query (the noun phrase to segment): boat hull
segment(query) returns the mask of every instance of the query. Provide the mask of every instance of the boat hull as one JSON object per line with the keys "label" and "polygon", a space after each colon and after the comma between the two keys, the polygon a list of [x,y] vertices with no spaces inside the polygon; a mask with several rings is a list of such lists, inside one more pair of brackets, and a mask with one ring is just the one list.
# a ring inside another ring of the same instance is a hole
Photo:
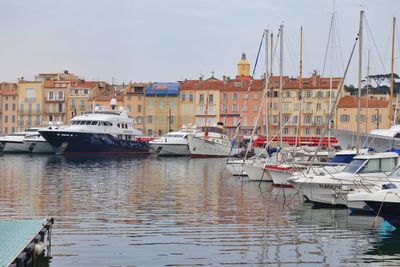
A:
{"label": "boat hull", "polygon": [[228,157],[230,153],[230,155],[237,155],[242,150],[238,148],[233,148],[231,152],[231,150],[230,146],[228,146],[200,138],[195,137],[191,137],[190,139],[189,137],[189,147],[191,155],[191,157],[203,158],[210,157]]}
{"label": "boat hull", "polygon": [[395,227],[400,227],[400,203],[398,202],[392,202],[372,201],[365,201],[368,206],[373,209],[375,213],[382,217],[392,225]]}
{"label": "boat hull", "polygon": [[261,165],[262,166],[255,164],[244,164],[243,167],[247,174],[250,180],[255,181],[263,181],[272,182],[272,178],[271,175],[268,170],[267,170]]}
{"label": "boat hull", "polygon": [[[368,133],[360,133],[360,142],[359,147],[372,147],[375,151],[379,152],[383,152],[391,149],[395,147],[400,147],[400,139],[387,136],[370,134]],[[332,134],[335,136],[338,141],[340,146],[344,149],[354,147],[356,147],[357,136],[356,138],[357,133],[352,131],[340,129],[331,129]]]}
{"label": "boat hull", "polygon": [[130,140],[126,140],[117,138],[113,135],[100,133],[70,132],[57,131],[40,131],[41,134],[52,147],[57,154],[68,153],[115,153],[138,154],[142,153],[146,154],[150,153],[150,147],[148,141]]}
{"label": "boat hull", "polygon": [[232,160],[225,163],[225,168],[234,176],[248,176],[243,167],[244,161],[245,160]]}
{"label": "boat hull", "polygon": [[166,144],[158,143],[156,144],[150,144],[151,149],[159,156],[173,156],[171,157],[178,156],[189,156],[190,152],[188,144]]}
{"label": "boat hull", "polygon": [[294,171],[288,168],[281,168],[277,166],[266,166],[265,168],[268,170],[270,174],[274,185],[292,187],[292,186],[289,182],[288,184],[288,179],[293,175]]}

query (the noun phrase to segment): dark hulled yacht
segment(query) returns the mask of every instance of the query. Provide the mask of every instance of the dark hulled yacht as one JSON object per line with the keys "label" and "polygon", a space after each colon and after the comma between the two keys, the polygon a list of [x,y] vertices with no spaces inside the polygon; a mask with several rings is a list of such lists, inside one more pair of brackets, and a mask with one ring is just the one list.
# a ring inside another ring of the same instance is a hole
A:
{"label": "dark hulled yacht", "polygon": [[113,109],[107,111],[100,107],[96,107],[94,111],[75,117],[70,121],[70,125],[65,127],[44,129],[39,131],[40,133],[53,148],[57,154],[68,153],[122,153],[127,154],[150,153],[150,147],[148,141],[141,138],[142,132],[133,128],[134,120],[127,115],[127,111],[122,108],[116,110],[114,105],[112,105]]}

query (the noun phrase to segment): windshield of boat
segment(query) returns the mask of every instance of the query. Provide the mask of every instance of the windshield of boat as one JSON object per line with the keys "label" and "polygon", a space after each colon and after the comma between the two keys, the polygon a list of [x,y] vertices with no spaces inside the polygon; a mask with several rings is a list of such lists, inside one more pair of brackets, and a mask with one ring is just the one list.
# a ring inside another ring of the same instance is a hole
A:
{"label": "windshield of boat", "polygon": [[353,159],[343,170],[343,172],[352,173],[356,173],[356,172],[366,161],[366,159]]}
{"label": "windshield of boat", "polygon": [[172,134],[168,134],[165,136],[172,138],[181,138],[185,136],[185,134],[174,134],[170,133]]}

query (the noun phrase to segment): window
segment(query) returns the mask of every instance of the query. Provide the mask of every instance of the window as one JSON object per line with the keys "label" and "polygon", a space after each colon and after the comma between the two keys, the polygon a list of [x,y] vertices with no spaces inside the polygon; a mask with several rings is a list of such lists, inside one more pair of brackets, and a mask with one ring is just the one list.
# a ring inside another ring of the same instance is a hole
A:
{"label": "window", "polygon": [[194,101],[194,97],[193,93],[190,93],[189,96],[189,101],[192,102]]}
{"label": "window", "polygon": [[283,117],[283,122],[284,124],[288,122],[290,118],[290,117],[286,115],[284,116]]}
{"label": "window", "polygon": [[71,101],[71,108],[74,108],[72,109],[76,108],[76,101],[77,100],[73,99]]}
{"label": "window", "polygon": [[59,100],[63,100],[64,98],[64,92],[63,91],[59,91],[58,94],[58,98]]}
{"label": "window", "polygon": [[142,112],[142,105],[139,104],[137,107],[137,112]]}
{"label": "window", "polygon": [[213,103],[213,96],[211,93],[208,97],[208,102],[211,106]]}
{"label": "window", "polygon": [[318,98],[322,98],[323,96],[323,92],[321,91],[317,91],[316,94],[317,99]]}
{"label": "window", "polygon": [[160,100],[159,103],[159,108],[162,109],[164,108],[164,105],[163,100]]}
{"label": "window", "polygon": [[278,116],[276,115],[275,114],[272,118],[272,123],[275,125],[279,124],[278,123]]}
{"label": "window", "polygon": [[243,107],[243,111],[247,112],[248,111],[247,104],[247,102]]}
{"label": "window", "polygon": [[317,111],[320,111],[321,109],[321,103],[317,103],[316,108]]}
{"label": "window", "polygon": [[381,122],[381,115],[375,114],[373,114],[372,117],[372,122],[375,123]]}
{"label": "window", "polygon": [[15,111],[16,109],[16,104],[14,102],[12,105],[12,111]]}
{"label": "window", "polygon": [[365,115],[361,114],[360,115],[360,122],[365,122]]}
{"label": "window", "polygon": [[50,91],[48,95],[49,100],[50,100],[54,99],[54,95],[53,91]]}
{"label": "window", "polygon": [[341,115],[340,116],[340,121],[346,123],[350,121],[350,116],[347,114],[343,114]]}
{"label": "window", "polygon": [[199,104],[204,104],[204,94],[200,94],[199,97]]}
{"label": "window", "polygon": [[315,131],[316,136],[317,135],[321,135],[321,128],[316,128]]}
{"label": "window", "polygon": [[228,108],[227,110],[227,105],[226,104],[222,104],[222,110],[223,112],[227,112]]}
{"label": "window", "polygon": [[256,112],[258,111],[258,107],[257,104],[254,104],[253,107],[253,111]]}
{"label": "window", "polygon": [[286,91],[284,95],[284,97],[291,97],[291,92],[290,91]]}
{"label": "window", "polygon": [[8,115],[5,115],[4,120],[5,123],[8,123]]}
{"label": "window", "polygon": [[232,111],[238,111],[238,104],[232,104]]}
{"label": "window", "polygon": [[304,129],[305,135],[310,135],[310,128],[306,128]]}
{"label": "window", "polygon": [[22,102],[20,105],[20,112],[23,113],[24,111],[24,105]]}
{"label": "window", "polygon": [[88,89],[84,89],[84,93],[86,96],[89,92]]}
{"label": "window", "polygon": [[323,117],[321,116],[315,116],[315,124],[320,125],[323,123]]}
{"label": "window", "polygon": [[147,109],[152,110],[153,108],[153,102],[152,101],[148,101],[147,104]]}
{"label": "window", "polygon": [[80,100],[80,109],[85,109],[85,100]]}
{"label": "window", "polygon": [[228,98],[228,94],[227,93],[223,93],[223,100],[227,100]]}
{"label": "window", "polygon": [[238,122],[238,117],[233,117],[233,125],[236,126]]}
{"label": "window", "polygon": [[15,123],[16,121],[15,115],[12,115],[12,123]]}
{"label": "window", "polygon": [[285,127],[283,129],[283,134],[287,135],[288,133],[289,135],[289,128]]}
{"label": "window", "polygon": [[24,102],[35,102],[36,92],[36,90],[31,88],[27,88],[25,93],[26,95],[26,101]]}
{"label": "window", "polygon": [[153,133],[152,129],[149,129],[148,131],[148,135],[151,136],[153,135]]}
{"label": "window", "polygon": [[148,123],[153,123],[153,116],[149,115],[148,118]]}
{"label": "window", "polygon": [[182,94],[181,97],[181,101],[184,102],[186,101],[186,94]]}
{"label": "window", "polygon": [[304,124],[311,124],[311,120],[312,122],[311,116],[305,116],[304,119]]}
{"label": "window", "polygon": [[5,103],[4,107],[5,111],[8,111],[8,103]]}
{"label": "window", "polygon": [[234,100],[238,100],[239,98],[238,93],[233,93],[233,98]]}
{"label": "window", "polygon": [[310,91],[306,91],[305,96],[305,97],[309,99],[310,98],[312,97],[312,92]]}
{"label": "window", "polygon": [[59,103],[58,106],[58,112],[60,112],[60,113],[64,112],[64,104],[63,103]]}
{"label": "window", "polygon": [[36,112],[39,113],[40,113],[40,103],[37,103],[36,106]]}

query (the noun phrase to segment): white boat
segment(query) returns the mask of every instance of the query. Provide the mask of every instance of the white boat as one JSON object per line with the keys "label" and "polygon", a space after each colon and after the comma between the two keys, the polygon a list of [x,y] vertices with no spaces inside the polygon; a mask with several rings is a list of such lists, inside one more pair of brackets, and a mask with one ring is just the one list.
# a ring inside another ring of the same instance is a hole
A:
{"label": "white boat", "polygon": [[386,182],[389,175],[398,164],[398,154],[393,152],[386,152],[363,155],[359,155],[353,158],[352,162],[340,172],[336,173],[332,173],[326,172],[305,174],[293,176],[287,181],[294,186],[296,191],[301,193],[309,200],[315,203],[331,205],[347,205],[347,201],[346,194],[353,191],[371,189],[379,183]]}
{"label": "white boat", "polygon": [[189,156],[190,152],[188,142],[189,137],[188,136],[195,133],[197,129],[196,126],[186,126],[184,125],[180,131],[175,132],[171,132],[163,136],[164,137],[157,138],[149,142],[152,149],[159,156]]}
{"label": "white boat", "polygon": [[376,190],[374,191],[362,193],[353,194],[348,196],[349,201],[361,201],[364,203],[378,215],[382,217],[392,225],[396,227],[400,227],[400,189],[395,186],[392,186],[387,189]]}
{"label": "white boat", "polygon": [[[373,148],[376,152],[382,152],[390,150],[400,147],[400,125],[394,125],[388,129],[376,129],[372,130],[368,133],[360,133],[359,136],[360,142],[359,147],[369,147]],[[353,131],[341,129],[330,129],[331,133],[335,136],[339,143],[342,148],[349,148],[356,147],[357,133]]]}
{"label": "white boat", "polygon": [[142,132],[134,128],[135,121],[127,115],[127,111],[121,107],[117,111],[115,107],[111,110],[105,110],[101,107],[97,107],[94,111],[72,118],[69,126],[39,130],[39,133],[50,143],[57,154],[68,153],[73,153],[82,154],[86,153],[111,154],[146,154],[150,153],[149,140],[143,137]]}
{"label": "white boat", "polygon": [[30,128],[23,131],[14,133],[6,136],[0,137],[0,151],[7,153],[54,153],[53,149],[39,133],[38,130],[41,128]]}
{"label": "white boat", "polygon": [[266,169],[264,168],[265,164],[265,161],[262,162],[248,163],[243,164],[243,168],[249,178],[249,180],[254,181],[261,181],[272,182],[272,178],[270,172]]}
{"label": "white boat", "polygon": [[230,155],[236,155],[240,153],[243,149],[236,147],[231,148],[231,142],[227,135],[223,134],[223,128],[220,126],[208,126],[206,127],[201,127],[200,131],[193,135],[189,135],[189,149],[192,157],[227,157]]}

